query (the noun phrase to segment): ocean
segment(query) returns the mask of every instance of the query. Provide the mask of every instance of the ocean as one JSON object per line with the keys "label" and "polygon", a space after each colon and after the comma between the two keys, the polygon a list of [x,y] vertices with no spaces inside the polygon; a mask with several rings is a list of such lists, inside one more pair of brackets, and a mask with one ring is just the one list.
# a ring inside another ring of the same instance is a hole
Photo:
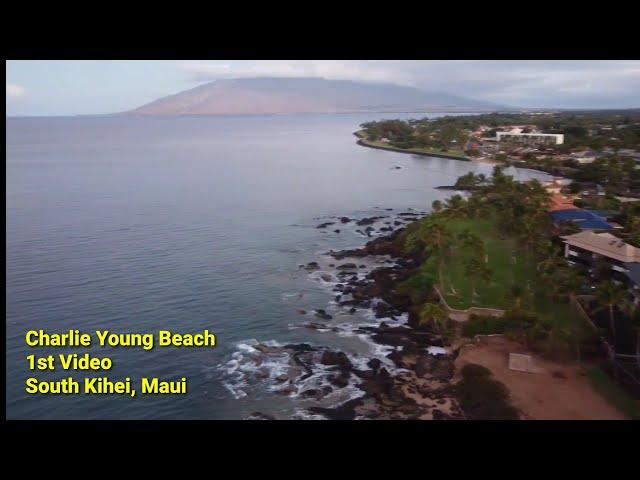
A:
{"label": "ocean", "polygon": [[[395,212],[428,211],[433,200],[446,198],[452,191],[434,189],[470,171],[491,174],[491,165],[382,151],[358,146],[353,133],[362,122],[384,118],[412,118],[418,114],[346,114],[338,115],[157,117],[111,116],[7,119],[7,163],[6,412],[9,419],[242,419],[257,411],[279,418],[314,418],[304,413],[308,401],[297,395],[282,395],[275,379],[287,366],[277,355],[266,362],[255,362],[255,346],[304,342],[344,350],[357,362],[385,353],[353,329],[373,320],[369,311],[346,316],[333,302],[332,282],[322,279],[322,271],[309,272],[299,266],[315,261],[325,266],[323,252],[361,246],[369,239],[352,223],[342,225],[335,217],[389,216]],[[215,348],[164,347],[155,349],[89,346],[52,349],[27,347],[24,334],[31,329],[62,333],[76,328],[82,332],[146,333],[167,330],[177,333],[215,332]],[[59,379],[71,375],[117,379],[155,377],[171,381],[188,380],[187,395],[109,395],[28,395],[25,391],[26,378]],[[28,354],[77,353],[111,358],[114,366],[107,372],[28,371]],[[331,313],[340,331],[304,328],[318,308]],[[356,394],[349,386],[325,402],[334,404]],[[521,179],[546,176],[532,171],[509,169],[509,173]],[[338,222],[328,228],[315,228],[324,222]],[[313,375],[308,384],[321,381]]]}

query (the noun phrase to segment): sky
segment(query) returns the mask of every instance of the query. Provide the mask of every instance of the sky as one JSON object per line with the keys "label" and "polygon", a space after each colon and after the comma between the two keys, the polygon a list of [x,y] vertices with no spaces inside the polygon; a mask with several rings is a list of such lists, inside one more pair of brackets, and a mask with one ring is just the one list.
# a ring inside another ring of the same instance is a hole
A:
{"label": "sky", "polygon": [[61,61],[7,60],[6,65],[6,116],[37,116],[105,114],[130,110],[161,97],[179,92],[216,79],[251,77],[306,77],[388,83],[410,86],[523,108],[640,108],[640,61],[607,60],[591,61],[530,60],[522,61],[500,60],[456,60],[452,61],[410,60],[285,60],[233,61],[215,60],[190,61],[88,60]]}

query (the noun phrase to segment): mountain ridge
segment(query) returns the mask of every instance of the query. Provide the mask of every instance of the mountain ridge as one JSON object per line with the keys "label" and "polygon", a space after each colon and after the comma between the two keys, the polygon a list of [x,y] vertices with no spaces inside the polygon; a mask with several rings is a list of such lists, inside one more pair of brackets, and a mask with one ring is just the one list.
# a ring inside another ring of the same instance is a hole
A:
{"label": "mountain ridge", "polygon": [[165,96],[125,113],[143,115],[168,115],[283,114],[306,113],[355,113],[378,112],[479,111],[516,110],[512,107],[466,98],[442,92],[429,92],[417,88],[385,83],[369,83],[346,80],[330,80],[306,77],[289,78],[273,77],[215,80],[172,95]]}

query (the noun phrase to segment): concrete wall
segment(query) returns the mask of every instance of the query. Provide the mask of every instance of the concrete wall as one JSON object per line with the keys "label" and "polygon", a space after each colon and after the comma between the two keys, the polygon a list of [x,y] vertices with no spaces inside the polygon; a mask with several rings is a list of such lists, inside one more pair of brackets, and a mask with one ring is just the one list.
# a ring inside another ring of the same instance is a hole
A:
{"label": "concrete wall", "polygon": [[449,313],[449,318],[454,321],[461,322],[466,322],[472,314],[484,316],[490,316],[498,318],[503,317],[505,313],[505,310],[489,308],[475,307],[471,307],[465,310],[455,309],[448,305],[444,297],[437,286],[433,286],[437,294],[441,303]]}

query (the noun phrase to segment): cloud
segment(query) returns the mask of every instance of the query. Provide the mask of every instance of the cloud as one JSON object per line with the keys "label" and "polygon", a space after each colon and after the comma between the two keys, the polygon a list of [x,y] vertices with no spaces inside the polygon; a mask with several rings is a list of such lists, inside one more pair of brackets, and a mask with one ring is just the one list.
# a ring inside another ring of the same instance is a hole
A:
{"label": "cloud", "polygon": [[491,60],[416,61],[410,60],[335,60],[299,60],[293,61],[263,60],[257,61],[194,61],[181,63],[180,68],[191,80],[200,82],[226,78],[259,77],[319,77],[329,79],[392,83],[435,91],[441,91],[474,98],[522,106],[555,106],[559,107],[592,106],[640,107],[640,61],[627,61]]}
{"label": "cloud", "polygon": [[268,77],[316,77],[334,80],[352,80],[370,82],[384,82],[411,85],[415,79],[402,68],[398,68],[402,62],[376,61],[339,61],[323,60],[319,61],[309,60],[284,61],[276,60],[262,60],[260,61],[219,63],[199,62],[194,61],[181,63],[180,68],[194,80],[201,81],[223,78]]}
{"label": "cloud", "polygon": [[12,97],[10,98],[20,97],[24,96],[26,91],[24,87],[18,85],[12,84],[8,84],[7,82],[6,87],[6,97]]}

